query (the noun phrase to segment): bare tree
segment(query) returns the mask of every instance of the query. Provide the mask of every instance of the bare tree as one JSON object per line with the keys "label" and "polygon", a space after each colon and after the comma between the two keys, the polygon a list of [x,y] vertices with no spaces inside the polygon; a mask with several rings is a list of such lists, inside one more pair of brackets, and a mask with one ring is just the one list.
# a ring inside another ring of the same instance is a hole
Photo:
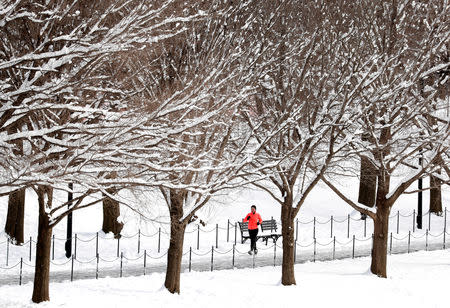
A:
{"label": "bare tree", "polygon": [[[436,84],[431,84],[427,87],[425,95],[421,95],[420,80],[450,64],[429,65],[434,54],[444,49],[449,33],[449,25],[445,20],[450,8],[447,2],[429,3],[402,1],[382,2],[360,1],[354,8],[355,25],[358,29],[357,36],[365,47],[358,56],[361,63],[372,63],[365,71],[371,73],[360,92],[354,111],[357,116],[347,132],[355,137],[347,140],[350,151],[347,159],[364,159],[370,162],[377,177],[375,205],[374,211],[354,202],[339,190],[329,177],[324,178],[325,183],[352,207],[374,220],[374,227],[371,272],[381,277],[386,277],[387,246],[389,214],[396,201],[414,181],[425,175],[436,171],[442,155],[448,152],[449,142],[449,118],[442,115],[443,101],[437,98]],[[430,126],[429,116],[439,114],[440,120]],[[401,178],[399,184],[392,188],[391,181],[393,176]],[[418,163],[422,156],[422,164]]]}
{"label": "bare tree", "polygon": [[355,83],[351,78],[361,69],[353,60],[359,50],[347,48],[353,30],[343,17],[347,7],[339,4],[301,3],[295,1],[273,1],[263,6],[262,12],[276,12],[276,18],[262,18],[262,28],[272,30],[266,32],[262,38],[262,45],[271,46],[272,52],[266,53],[269,57],[260,59],[260,65],[265,68],[260,78],[260,90],[255,102],[243,116],[255,135],[254,141],[257,149],[251,166],[267,179],[253,184],[268,192],[281,208],[282,238],[283,242],[282,285],[295,285],[294,262],[294,220],[310,193],[325,173],[336,161],[345,144],[341,135],[345,127],[353,120],[348,112],[363,82]]}
{"label": "bare tree", "polygon": [[[239,179],[238,175],[247,161],[245,150],[249,138],[246,131],[241,131],[242,126],[237,116],[241,103],[254,94],[250,81],[253,76],[251,69],[254,50],[252,43],[246,41],[244,25],[251,20],[253,13],[250,7],[254,2],[223,3],[214,1],[203,8],[210,17],[191,25],[190,31],[166,41],[156,50],[144,50],[131,65],[137,73],[133,81],[134,87],[140,90],[141,99],[135,102],[138,110],[145,110],[149,114],[155,114],[149,121],[144,121],[132,131],[134,146],[130,146],[127,151],[136,146],[132,159],[136,166],[140,166],[141,174],[137,176],[135,183],[148,183],[148,177],[152,178],[151,185],[158,187],[168,206],[170,222],[170,243],[168,253],[165,286],[171,293],[180,293],[180,274],[185,230],[188,224],[198,220],[197,212],[206,206],[217,191],[233,187]],[[158,132],[151,133],[156,122],[159,127],[167,127],[165,139],[154,135]]]}
{"label": "bare tree", "polygon": [[[36,303],[49,300],[50,239],[53,227],[71,211],[91,205],[81,203],[85,197],[96,191],[104,192],[115,184],[105,184],[107,177],[121,162],[112,163],[114,158],[108,159],[96,150],[116,136],[114,132],[123,128],[119,112],[114,111],[112,104],[119,91],[104,80],[105,76],[98,75],[96,69],[102,66],[108,55],[127,52],[132,49],[144,47],[183,31],[185,23],[203,14],[185,14],[184,5],[189,6],[189,1],[181,3],[172,0],[151,2],[116,0],[96,2],[79,0],[24,1],[3,1],[0,13],[0,88],[2,92],[0,115],[0,186],[4,195],[16,190],[31,187],[37,192],[39,208],[39,233],[37,245],[35,280],[32,300]],[[53,189],[65,189],[71,181],[83,188],[68,210],[66,204],[55,206],[53,202]],[[23,142],[23,151],[19,152],[17,146]],[[127,93],[119,93],[123,97]]]}

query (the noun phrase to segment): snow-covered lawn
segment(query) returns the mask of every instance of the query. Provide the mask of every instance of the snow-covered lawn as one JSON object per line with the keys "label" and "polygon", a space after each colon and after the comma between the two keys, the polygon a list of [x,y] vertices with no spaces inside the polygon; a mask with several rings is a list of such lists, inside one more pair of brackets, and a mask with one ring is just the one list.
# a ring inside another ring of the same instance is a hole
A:
{"label": "snow-covered lawn", "polygon": [[21,286],[0,286],[0,308],[37,307],[165,307],[212,307],[216,308],[261,307],[404,307],[412,308],[450,307],[450,299],[447,292],[450,281],[450,250],[388,256],[388,279],[378,278],[368,273],[370,258],[349,259],[337,261],[310,263],[295,265],[297,286],[285,287],[280,285],[280,267],[265,267],[253,269],[182,273],[182,295],[172,295],[163,288],[164,275],[159,273],[147,276],[126,278],[110,278],[51,284],[50,289],[51,302],[35,305],[30,302],[32,284]]}

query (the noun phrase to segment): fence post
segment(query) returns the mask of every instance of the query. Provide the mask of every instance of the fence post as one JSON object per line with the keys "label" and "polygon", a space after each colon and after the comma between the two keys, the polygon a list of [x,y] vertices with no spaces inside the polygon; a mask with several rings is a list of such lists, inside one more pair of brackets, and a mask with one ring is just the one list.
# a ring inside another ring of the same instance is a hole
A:
{"label": "fence post", "polygon": [[191,265],[192,251],[192,247],[190,247],[189,252],[189,272],[191,272]]}
{"label": "fence post", "polygon": [[336,239],[334,235],[333,240],[333,260],[335,260],[335,253]]}
{"label": "fence post", "polygon": [[296,262],[296,258],[297,252],[296,254],[297,248],[297,240],[295,240],[294,245],[294,263]]}
{"label": "fence post", "polygon": [[74,248],[74,252],[75,258],[76,260],[77,252],[77,233],[75,233],[75,237]]}
{"label": "fence post", "polygon": [[19,285],[22,285],[22,278],[23,262],[23,258],[21,258],[20,261],[20,276]]}
{"label": "fence post", "polygon": [[160,248],[161,234],[161,229],[159,226],[158,235],[158,253],[160,253]]}
{"label": "fence post", "polygon": [[348,220],[347,218],[348,222],[348,227],[347,230],[348,228],[347,232],[348,230],[347,234],[347,238],[349,238],[350,228],[350,214],[348,214]]}
{"label": "fence post", "polygon": [[391,231],[390,236],[390,252],[389,252],[391,256],[392,252],[392,244],[393,236]]}
{"label": "fence post", "polygon": [[426,230],[426,251],[428,251],[428,230]]}
{"label": "fence post", "polygon": [[198,224],[197,237],[197,250],[199,250],[199,242],[200,228]]}
{"label": "fence post", "polygon": [[316,236],[316,218],[314,215],[313,224],[313,237],[315,240]]}
{"label": "fence post", "polygon": [[367,222],[367,215],[366,218],[364,220],[364,239],[366,236]]}
{"label": "fence post", "polygon": [[446,233],[444,230],[443,237],[443,249],[446,249]]}
{"label": "fence post", "polygon": [[352,246],[352,259],[354,259],[355,255],[355,235],[353,235]]}
{"label": "fence post", "polygon": [[316,260],[316,238],[314,238],[314,257],[313,262],[317,261]]}
{"label": "fence post", "polygon": [[411,231],[409,231],[408,236],[408,253],[410,253],[410,245]]}
{"label": "fence post", "polygon": [[444,211],[444,235],[446,231],[446,227],[447,213],[447,208],[445,208]]}
{"label": "fence post", "polygon": [[330,236],[332,239],[333,235],[333,215],[331,215],[331,220],[330,218],[331,226],[331,234]]}
{"label": "fence post", "polygon": [[96,256],[98,253],[98,238],[99,240],[98,236],[98,232],[96,232]]}
{"label": "fence post", "polygon": [[99,267],[99,254],[97,254],[96,257],[96,279],[98,279]]}
{"label": "fence post", "polygon": [[230,223],[228,218],[227,223],[227,242],[229,242],[229,227]]}
{"label": "fence post", "polygon": [[73,280],[73,276],[74,262],[74,254],[72,254],[71,267],[71,283]]}
{"label": "fence post", "polygon": [[9,236],[7,239],[7,246],[6,261],[6,266],[8,266],[9,262]]}
{"label": "fence post", "polygon": [[415,217],[416,219],[415,215],[416,216],[415,212],[415,208],[413,211],[413,234],[415,231]]}
{"label": "fence post", "polygon": [[213,262],[214,250],[214,246],[212,246],[211,255],[211,273],[213,270]]}
{"label": "fence post", "polygon": [[138,229],[138,255],[140,252],[140,243],[141,233],[140,229]]}
{"label": "fence post", "polygon": [[428,226],[428,230],[431,230],[431,212],[429,209],[429,217]]}
{"label": "fence post", "polygon": [[397,234],[399,234],[399,216],[400,218],[399,214],[399,210],[397,213]]}
{"label": "fence post", "polygon": [[252,267],[254,270],[255,266],[255,254],[253,254],[252,257]]}
{"label": "fence post", "polygon": [[235,236],[234,245],[236,245],[237,241],[237,222],[235,222],[234,230],[235,232]]}
{"label": "fence post", "polygon": [[276,265],[276,243],[274,243],[274,268]]}
{"label": "fence post", "polygon": [[216,248],[218,248],[218,224],[216,224]]}
{"label": "fence post", "polygon": [[52,238],[52,260],[54,260],[54,245],[55,247],[54,243],[55,239],[55,235],[53,233]]}
{"label": "fence post", "polygon": [[119,257],[120,253],[119,254],[120,250],[120,236],[117,240],[117,257]]}
{"label": "fence post", "polygon": [[123,252],[121,252],[120,257],[120,278],[122,278],[123,268]]}
{"label": "fence post", "polygon": [[235,263],[235,244],[233,244],[233,249],[232,262],[232,266],[234,269]]}
{"label": "fence post", "polygon": [[296,218],[296,242],[298,239],[298,218]]}
{"label": "fence post", "polygon": [[371,245],[372,243],[371,248],[371,254],[373,254],[373,250],[374,238],[374,233],[372,233],[371,238]]}
{"label": "fence post", "polygon": [[29,249],[29,260],[31,263],[32,253],[32,238],[30,235],[30,239],[29,244],[30,242]]}
{"label": "fence post", "polygon": [[147,255],[146,250],[144,250],[144,277],[146,274],[146,259]]}

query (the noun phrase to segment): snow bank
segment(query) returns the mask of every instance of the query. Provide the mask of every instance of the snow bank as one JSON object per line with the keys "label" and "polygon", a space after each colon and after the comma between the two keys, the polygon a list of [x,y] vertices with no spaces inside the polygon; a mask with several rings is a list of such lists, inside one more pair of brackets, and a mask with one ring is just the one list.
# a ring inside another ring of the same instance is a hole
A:
{"label": "snow bank", "polygon": [[0,287],[0,307],[6,308],[35,307],[165,307],[205,307],[209,308],[252,307],[359,307],[449,307],[450,301],[446,295],[447,287],[450,280],[449,251],[421,252],[406,255],[389,256],[388,279],[378,278],[368,273],[370,262],[369,258],[312,263],[296,265],[297,286],[285,287],[280,285],[280,267],[266,267],[253,269],[182,273],[182,295],[172,295],[163,289],[164,274],[158,274],[142,277],[120,278],[108,278],[97,280],[88,280],[73,282],[55,283],[50,286],[51,302],[35,305],[30,302],[32,285]]}

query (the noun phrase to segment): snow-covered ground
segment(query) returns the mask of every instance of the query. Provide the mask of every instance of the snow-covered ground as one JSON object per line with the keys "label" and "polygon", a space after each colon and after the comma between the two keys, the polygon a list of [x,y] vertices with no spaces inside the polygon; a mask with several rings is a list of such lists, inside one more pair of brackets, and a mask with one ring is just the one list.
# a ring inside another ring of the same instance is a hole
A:
{"label": "snow-covered ground", "polygon": [[[331,228],[336,239],[336,257],[352,257],[352,238],[355,234],[355,256],[363,256],[370,252],[371,236],[373,227],[371,219],[366,220],[366,229],[364,233],[364,221],[359,220],[361,215],[345,204],[326,187],[320,184],[314,190],[299,214],[297,250],[298,258],[302,260],[312,260],[314,256],[314,234],[317,241],[317,259],[332,259],[333,243]],[[199,270],[199,263],[205,263],[207,269],[211,258],[211,247],[215,247],[214,263],[220,268],[231,266],[232,250],[235,238],[235,230],[232,224],[227,231],[227,220],[233,223],[241,219],[249,210],[250,204],[256,204],[264,220],[272,217],[279,219],[279,208],[265,192],[249,189],[223,194],[214,206],[206,208],[200,216],[209,223],[197,233],[197,225],[189,226],[185,238],[183,263],[185,270],[189,261],[189,250],[192,246],[192,254],[193,270]],[[125,207],[121,208],[125,225],[120,243],[112,238],[112,234],[105,235],[100,231],[98,243],[100,277],[109,272],[119,273],[120,262],[118,251],[124,255],[124,275],[131,266],[135,268],[131,273],[142,272],[144,259],[143,254],[147,250],[147,266],[159,271],[164,268],[166,259],[165,255],[169,242],[168,224],[142,220],[133,212]],[[450,226],[449,220],[445,216],[425,215],[423,223],[425,228],[419,231],[413,227],[414,218],[412,214],[417,206],[417,194],[403,195],[395,205],[391,214],[390,230],[393,234],[392,241],[392,253],[407,252],[409,231],[413,232],[410,238],[411,251],[425,249],[428,243],[431,249],[440,249],[449,238],[444,239],[443,232],[445,223]],[[24,260],[23,273],[32,277],[35,254],[35,242],[37,234],[37,210],[36,197],[30,189],[26,197],[25,241],[32,237],[32,242],[20,247],[7,244],[4,232],[0,230],[0,277],[0,283],[17,283],[20,258]],[[96,267],[95,259],[97,248],[96,232],[101,229],[102,217],[102,205],[97,205],[74,213],[74,232],[77,236],[76,261],[74,265],[75,279],[80,277],[81,272],[90,270],[90,274],[82,277],[93,277],[92,272]],[[64,272],[63,278],[68,276],[72,264],[65,257],[64,245],[66,221],[64,219],[54,230],[55,240],[52,249],[52,272]],[[164,218],[166,209],[162,201],[157,199],[153,194],[142,197],[143,204],[151,204],[147,213],[158,219]],[[357,196],[358,182],[345,179],[340,187],[350,196]],[[239,251],[245,253],[248,248],[248,242],[240,244],[239,226],[236,233],[236,265],[239,265]],[[269,243],[268,248],[259,243],[261,256],[269,263],[273,258],[273,244]],[[7,198],[0,198],[0,227],[2,230],[6,218]],[[443,206],[450,204],[449,188],[445,186],[443,192]],[[428,193],[424,192],[424,214],[428,211]],[[276,248],[276,264],[281,261],[282,249]],[[429,217],[431,221],[428,240],[426,234]],[[216,249],[216,224],[218,224],[218,236]],[[347,220],[350,213],[350,229]],[[333,226],[329,221],[333,214]],[[161,227],[161,239],[157,232]],[[62,201],[66,196],[58,196]],[[312,223],[316,216],[316,226]],[[136,233],[141,229],[141,237]],[[72,243],[75,252],[75,239]],[[397,234],[397,223],[399,223],[399,231]],[[13,269],[5,270],[13,265]]]}
{"label": "snow-covered ground", "polygon": [[388,279],[382,279],[369,274],[370,258],[363,258],[300,264],[295,266],[297,286],[284,287],[280,285],[281,268],[271,266],[252,269],[240,269],[209,272],[199,272],[183,273],[181,277],[181,295],[172,295],[163,288],[164,274],[158,273],[139,277],[117,278],[109,278],[71,282],[53,283],[50,287],[51,302],[35,305],[31,303],[32,283],[22,286],[0,286],[0,307],[5,308],[38,307],[137,307],[213,307],[217,308],[242,307],[359,307],[403,307],[414,308],[449,307],[450,303],[447,293],[450,280],[450,250],[443,250],[390,256],[388,260]]}

